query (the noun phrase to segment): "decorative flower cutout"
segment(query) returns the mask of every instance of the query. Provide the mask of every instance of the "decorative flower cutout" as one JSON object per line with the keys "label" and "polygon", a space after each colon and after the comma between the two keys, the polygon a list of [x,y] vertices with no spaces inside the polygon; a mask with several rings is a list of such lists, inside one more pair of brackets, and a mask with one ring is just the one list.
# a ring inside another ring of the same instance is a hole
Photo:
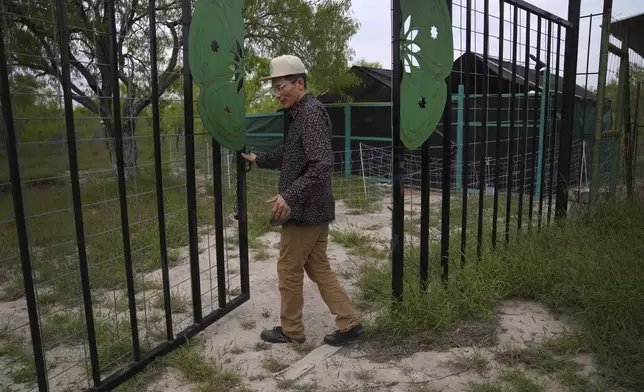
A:
{"label": "decorative flower cutout", "polygon": [[430,34],[431,38],[435,40],[438,39],[438,30],[437,26],[431,26],[430,30]]}
{"label": "decorative flower cutout", "polygon": [[418,100],[418,105],[420,109],[425,109],[426,107],[426,99],[423,95],[419,101]]}
{"label": "decorative flower cutout", "polygon": [[406,20],[404,24],[403,38],[402,43],[401,51],[402,53],[404,66],[407,73],[411,74],[411,67],[420,68],[420,64],[416,58],[416,53],[420,52],[420,47],[414,42],[418,34],[418,29],[411,29],[411,14]]}

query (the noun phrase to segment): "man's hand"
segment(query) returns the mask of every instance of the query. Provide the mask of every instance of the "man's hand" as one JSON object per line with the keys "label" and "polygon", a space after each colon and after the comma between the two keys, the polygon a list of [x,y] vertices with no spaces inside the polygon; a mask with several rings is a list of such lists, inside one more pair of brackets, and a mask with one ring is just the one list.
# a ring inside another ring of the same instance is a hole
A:
{"label": "man's hand", "polygon": [[251,153],[247,155],[248,154],[241,153],[241,156],[252,164],[255,163],[256,159],[257,158],[255,154],[251,152]]}
{"label": "man's hand", "polygon": [[274,220],[281,221],[285,220],[289,218],[291,213],[291,209],[281,195],[278,194],[266,202],[273,204],[272,213],[272,217]]}

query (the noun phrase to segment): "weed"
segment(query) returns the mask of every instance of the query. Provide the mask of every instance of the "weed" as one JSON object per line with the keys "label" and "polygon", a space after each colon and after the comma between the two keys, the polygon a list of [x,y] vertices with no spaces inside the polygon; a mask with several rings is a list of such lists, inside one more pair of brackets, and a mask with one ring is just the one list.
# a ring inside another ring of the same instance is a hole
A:
{"label": "weed", "polygon": [[241,328],[244,330],[248,331],[253,330],[256,326],[256,321],[254,320],[249,317],[240,317],[239,319]]}
{"label": "weed", "polygon": [[374,377],[375,370],[371,370],[361,369],[362,370],[355,371],[354,374],[355,377],[358,381],[365,382],[371,381]]}
{"label": "weed", "polygon": [[198,391],[209,392],[239,392],[248,390],[244,386],[241,377],[237,373],[223,369],[220,364],[212,360],[206,359],[202,353],[198,351],[197,346],[189,342],[161,359],[161,363],[181,371],[182,375],[189,381],[198,384]]}
{"label": "weed", "polygon": [[404,391],[407,392],[441,392],[444,390],[437,388],[433,387],[424,385],[415,385]]}
{"label": "weed", "polygon": [[129,380],[117,387],[113,392],[138,392],[142,390],[146,390],[146,387],[150,384],[157,378],[158,378],[162,370],[162,366],[157,363],[152,363],[141,372]]}
{"label": "weed", "polygon": [[529,377],[522,371],[516,368],[515,368],[504,371],[501,378],[509,383],[513,388],[513,392],[546,392],[546,386],[540,383],[534,379]]}
{"label": "weed", "polygon": [[[389,266],[374,262],[362,263],[357,279],[361,302],[369,304],[374,316],[369,329],[376,340],[384,333],[402,338],[425,334],[440,335],[454,329],[459,323],[491,320],[495,303],[506,298],[513,298],[542,301],[555,313],[575,314],[578,336],[568,343],[556,342],[553,346],[504,358],[511,363],[528,361],[549,371],[561,365],[571,367],[570,362],[553,358],[556,351],[572,354],[579,351],[593,351],[608,381],[619,386],[638,390],[644,388],[644,330],[638,326],[644,325],[644,309],[640,306],[644,298],[644,241],[634,240],[644,238],[644,203],[610,200],[579,216],[530,234],[526,230],[512,238],[511,243],[493,252],[484,251],[480,260],[476,260],[476,229],[468,238],[467,255],[464,267],[460,267],[460,257],[451,257],[448,283],[443,285],[439,263],[431,263],[429,273],[430,281],[426,290],[420,287],[418,276],[419,266],[419,248],[412,246],[405,250],[404,301],[393,309],[391,298],[391,274]],[[449,254],[458,255],[460,251],[460,233],[454,233]],[[433,243],[430,247],[430,260],[440,260],[440,246]],[[489,241],[489,232],[483,232],[485,241]]]}
{"label": "weed", "polygon": [[470,382],[465,385],[465,391],[468,392],[509,392],[503,385],[498,382],[486,381],[482,382]]}
{"label": "weed", "polygon": [[448,366],[459,371],[473,370],[477,372],[478,374],[483,375],[489,370],[489,360],[478,351],[468,354],[461,352],[454,354],[452,359],[447,362]]}
{"label": "weed", "polygon": [[499,351],[495,354],[495,359],[501,363],[511,366],[519,364],[523,364],[529,368],[541,371],[546,374],[554,373],[560,370],[568,370],[575,371],[579,366],[574,362],[564,359],[556,358],[553,353],[543,346],[539,346],[531,346],[527,348],[510,348]]}
{"label": "weed", "polygon": [[244,349],[238,346],[237,346],[230,348],[230,353],[234,355],[238,355],[244,353]]}
{"label": "weed", "polygon": [[267,249],[263,248],[255,251],[254,252],[254,260],[259,261],[264,261],[269,260],[272,256],[270,252]]}
{"label": "weed", "polygon": [[268,371],[272,373],[276,373],[286,369],[289,365],[278,359],[272,356],[265,356],[261,362],[261,366]]}
{"label": "weed", "polygon": [[316,382],[305,383],[303,384],[299,383],[295,380],[290,380],[278,379],[276,383],[278,390],[304,391],[311,392],[318,390],[318,386]]}
{"label": "weed", "polygon": [[[173,313],[184,313],[188,312],[191,302],[187,295],[183,294],[178,290],[172,292],[170,297],[171,307]],[[160,294],[155,297],[153,304],[153,307],[160,309],[164,309],[164,298],[163,294]]]}
{"label": "weed", "polygon": [[370,235],[363,234],[359,232],[350,230],[331,230],[331,240],[341,245],[347,249],[349,254],[356,256],[361,256],[368,259],[381,260],[386,257],[386,252],[375,246],[374,244],[377,240],[376,238]]}
{"label": "weed", "polygon": [[257,342],[254,347],[254,351],[263,351],[270,350],[271,347],[270,344],[269,344],[265,342]]}
{"label": "weed", "polygon": [[308,354],[316,348],[316,346],[311,343],[307,342],[300,344],[296,343],[292,343],[288,346],[296,352],[302,355],[306,355]]}

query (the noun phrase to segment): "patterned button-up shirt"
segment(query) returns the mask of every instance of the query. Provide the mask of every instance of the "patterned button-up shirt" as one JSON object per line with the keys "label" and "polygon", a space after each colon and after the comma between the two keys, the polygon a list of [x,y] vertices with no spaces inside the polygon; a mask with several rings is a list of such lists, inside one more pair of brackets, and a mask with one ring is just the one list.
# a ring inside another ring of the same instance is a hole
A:
{"label": "patterned button-up shirt", "polygon": [[[280,169],[279,193],[291,209],[290,220],[308,225],[313,225],[327,223],[335,219],[335,205],[332,188],[333,154],[331,144],[332,133],[331,120],[324,105],[308,92],[290,112],[291,124],[284,144],[272,152],[257,157],[256,163],[259,168]],[[271,225],[280,225],[287,222],[271,220]]]}

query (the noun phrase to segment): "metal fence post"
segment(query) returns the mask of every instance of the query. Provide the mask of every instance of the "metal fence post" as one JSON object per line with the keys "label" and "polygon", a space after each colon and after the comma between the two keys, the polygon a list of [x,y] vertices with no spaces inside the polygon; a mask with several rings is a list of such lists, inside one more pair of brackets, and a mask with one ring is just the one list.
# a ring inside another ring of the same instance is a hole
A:
{"label": "metal fence post", "polygon": [[[39,392],[48,392],[45,358],[40,330],[38,310],[35,291],[31,261],[20,177],[20,172],[10,90],[8,63],[5,53],[4,42],[0,38],[0,99],[2,110],[2,122],[6,135],[6,146],[8,155],[10,176],[16,227],[16,231],[19,247],[27,308],[35,366],[36,376]],[[0,23],[0,37],[4,37],[2,26]]]}
{"label": "metal fence post", "polygon": [[402,72],[402,64],[400,46],[402,19],[400,0],[392,0],[392,59],[393,63],[392,70],[392,113],[391,117],[392,125],[393,169],[392,224],[392,294],[396,300],[402,301],[403,295],[403,283],[404,233],[404,152],[405,148],[401,140],[400,96]]}
{"label": "metal fence post", "polygon": [[123,146],[124,146],[123,131],[121,121],[120,87],[119,78],[118,39],[116,25],[116,14],[114,1],[107,1],[107,8],[109,24],[110,46],[110,75],[112,87],[113,120],[117,160],[117,173],[121,220],[124,258],[130,321],[131,328],[133,357],[136,362],[141,361],[141,354],[136,305],[133,262],[132,258],[127,195]]}
{"label": "metal fence post", "polygon": [[460,84],[458,87],[457,98],[457,136],[456,134],[457,141],[456,166],[455,171],[456,191],[459,192],[462,190],[463,182],[462,174],[463,154],[464,144],[463,146],[464,114],[464,85]]}
{"label": "metal fence post", "polygon": [[70,177],[76,234],[78,257],[87,334],[87,338],[90,354],[90,367],[94,386],[99,386],[101,382],[100,369],[95,329],[88,262],[80,185],[78,166],[78,157],[76,143],[76,133],[72,99],[69,43],[68,39],[69,33],[66,23],[65,0],[57,0],[56,2],[60,48],[64,110],[69,161]]}
{"label": "metal fence post", "polygon": [[563,218],[567,215],[568,201],[568,189],[570,178],[570,169],[572,142],[572,132],[574,116],[577,61],[579,34],[581,0],[569,0],[568,19],[572,24],[572,28],[567,29],[566,34],[566,38],[564,68],[564,81],[563,90],[562,113],[560,133],[560,147],[558,167],[559,174],[557,183],[556,206],[555,215],[557,219]]}
{"label": "metal fence post", "polygon": [[352,163],[351,138],[351,104],[345,104],[344,109],[345,119],[344,123],[345,147],[345,152],[344,156],[345,162],[345,176],[347,177],[351,176]]}
{"label": "metal fence post", "polygon": [[592,160],[591,182],[590,187],[589,203],[593,202],[599,189],[600,173],[600,165],[601,137],[603,129],[603,104],[605,96],[607,72],[608,60],[608,50],[613,0],[604,0],[602,24],[602,33],[600,47],[600,53],[597,97],[597,112],[594,136],[594,142]]}
{"label": "metal fence post", "polygon": [[[441,235],[441,265],[442,273],[441,277],[444,283],[448,281],[449,269],[450,226],[451,182],[451,163],[452,121],[451,117],[453,104],[451,99],[447,99],[443,114],[443,143],[442,150],[443,156],[442,179],[442,192]],[[452,17],[452,0],[445,0],[449,11],[450,21]],[[451,89],[451,73],[447,78],[447,83],[448,89]]]}

